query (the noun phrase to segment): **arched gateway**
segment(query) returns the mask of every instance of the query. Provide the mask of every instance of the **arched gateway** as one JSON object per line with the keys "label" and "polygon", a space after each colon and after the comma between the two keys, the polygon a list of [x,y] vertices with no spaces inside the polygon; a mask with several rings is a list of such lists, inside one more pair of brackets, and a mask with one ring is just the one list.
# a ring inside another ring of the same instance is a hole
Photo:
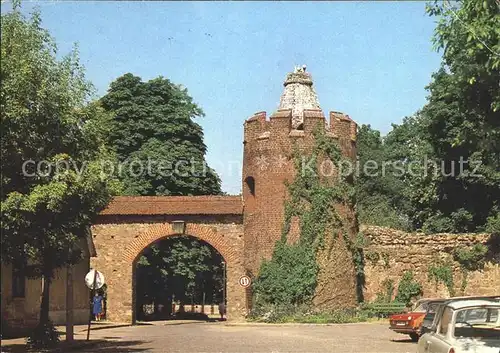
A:
{"label": "arched gateway", "polygon": [[98,220],[92,228],[93,239],[97,254],[92,260],[91,266],[104,273],[107,283],[107,319],[117,322],[134,322],[134,265],[142,251],[156,241],[172,236],[182,234],[195,237],[206,242],[219,252],[226,263],[227,299],[227,312],[229,321],[243,318],[248,309],[247,291],[238,284],[239,278],[245,274],[243,263],[243,247],[242,202],[240,197],[228,196],[200,196],[197,197],[117,197],[100,215]]}

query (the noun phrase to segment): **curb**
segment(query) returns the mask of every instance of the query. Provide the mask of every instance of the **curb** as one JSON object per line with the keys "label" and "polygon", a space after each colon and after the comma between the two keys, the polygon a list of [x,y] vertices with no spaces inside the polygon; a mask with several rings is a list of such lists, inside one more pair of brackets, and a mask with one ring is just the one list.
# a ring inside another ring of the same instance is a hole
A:
{"label": "curb", "polygon": [[[125,324],[112,324],[104,326],[99,327],[92,327],[91,325],[90,331],[99,330],[111,329],[115,328],[119,328],[123,327],[134,326],[131,324],[127,324],[123,323]],[[77,332],[87,332],[87,328],[84,329]]]}
{"label": "curb", "polygon": [[242,323],[228,323],[223,326],[263,326],[267,327],[274,326],[278,327],[287,326],[336,326],[357,325],[365,325],[380,324],[384,323],[365,322],[347,323],[263,323],[255,322],[257,323],[249,322],[244,322]]}

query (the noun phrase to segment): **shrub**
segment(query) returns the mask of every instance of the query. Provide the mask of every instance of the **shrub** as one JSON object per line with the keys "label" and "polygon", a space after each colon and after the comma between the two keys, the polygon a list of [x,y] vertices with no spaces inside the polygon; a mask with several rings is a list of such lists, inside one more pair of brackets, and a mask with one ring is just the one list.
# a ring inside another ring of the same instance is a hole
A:
{"label": "shrub", "polygon": [[315,292],[317,274],[319,267],[315,257],[315,253],[310,247],[301,244],[291,245],[287,245],[283,241],[279,241],[276,245],[272,260],[263,263],[260,271],[260,275],[254,283],[253,288],[256,295],[256,303],[258,306],[261,302],[277,305],[286,305],[307,303]]}
{"label": "shrub", "polygon": [[405,271],[399,283],[398,287],[398,291],[396,296],[395,301],[404,303],[409,306],[411,304],[411,300],[416,297],[421,296],[423,293],[421,284],[414,280],[414,276],[412,271]]}
{"label": "shrub", "polygon": [[382,283],[383,289],[384,290],[378,293],[377,294],[377,298],[376,296],[375,302],[388,303],[392,301],[392,297],[393,297],[395,287],[394,284],[394,280],[390,279],[385,279]]}

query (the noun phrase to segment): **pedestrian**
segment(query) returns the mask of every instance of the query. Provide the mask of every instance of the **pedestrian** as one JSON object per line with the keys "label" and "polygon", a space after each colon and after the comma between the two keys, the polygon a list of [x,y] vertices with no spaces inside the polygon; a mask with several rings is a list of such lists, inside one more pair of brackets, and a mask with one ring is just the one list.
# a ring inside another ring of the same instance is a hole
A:
{"label": "pedestrian", "polygon": [[100,317],[102,312],[102,307],[103,297],[96,292],[94,297],[93,300],[93,314],[95,318],[95,321],[100,321]]}
{"label": "pedestrian", "polygon": [[226,314],[226,308],[224,303],[220,303],[219,306],[219,313],[221,317],[221,321],[225,320],[224,319],[224,315]]}

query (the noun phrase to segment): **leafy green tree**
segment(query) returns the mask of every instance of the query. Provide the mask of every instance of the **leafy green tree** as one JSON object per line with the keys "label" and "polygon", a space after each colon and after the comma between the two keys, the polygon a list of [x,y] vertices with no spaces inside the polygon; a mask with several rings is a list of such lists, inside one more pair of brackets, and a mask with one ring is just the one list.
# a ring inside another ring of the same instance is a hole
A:
{"label": "leafy green tree", "polygon": [[[387,145],[385,140],[378,131],[373,129],[368,125],[362,125],[358,131],[357,148],[360,167],[360,172],[356,182],[356,195],[358,215],[360,223],[410,230],[411,226],[408,216],[409,200],[405,193],[406,189],[403,179],[398,174],[396,162],[400,160],[401,156],[392,156],[388,153],[396,147],[392,145]],[[377,167],[373,171],[371,167]]]}
{"label": "leafy green tree", "polygon": [[113,158],[104,146],[107,115],[95,104],[88,104],[93,88],[85,79],[76,49],[58,61],[55,42],[41,25],[40,15],[36,11],[29,19],[21,14],[19,4],[15,4],[13,11],[2,15],[1,52],[1,88],[0,92],[2,152],[1,218],[2,224],[1,251],[2,261],[19,266],[26,266],[31,276],[44,278],[39,327],[31,341],[36,345],[56,343],[56,335],[49,335],[46,340],[38,338],[50,331],[49,313],[49,288],[55,269],[80,261],[82,250],[80,245],[87,235],[93,219],[107,204],[118,185],[105,174],[101,173],[100,160]]}
{"label": "leafy green tree", "polygon": [[500,91],[497,86],[500,81],[500,15],[497,2],[493,0],[478,1],[465,0],[452,3],[436,1],[427,8],[430,15],[439,17],[434,37],[436,47],[443,50],[442,68],[434,75],[429,88],[430,93],[427,105],[422,109],[430,142],[435,153],[443,162],[443,174],[438,182],[436,191],[437,202],[430,207],[439,218],[450,220],[452,230],[457,232],[490,229],[489,222],[496,223],[500,197],[500,121],[499,117],[500,99]]}
{"label": "leafy green tree", "polygon": [[379,159],[381,154],[388,162],[397,162],[404,167],[405,173],[389,179],[378,177],[368,181],[362,178],[358,180],[359,201],[361,221],[400,227],[394,220],[393,208],[408,219],[412,229],[421,229],[428,233],[443,232],[500,231],[500,121],[499,117],[500,97],[498,86],[500,79],[500,14],[495,0],[478,1],[464,0],[451,3],[447,1],[435,1],[427,6],[428,14],[437,17],[438,22],[433,40],[437,49],[443,51],[442,67],[432,76],[432,81],[428,87],[429,95],[427,104],[413,116],[404,120],[401,125],[393,125],[393,129],[383,140],[382,147],[377,136],[366,129],[360,128],[359,154],[363,158]]}
{"label": "leafy green tree", "polygon": [[196,195],[221,194],[220,180],[215,171],[208,167],[205,160],[206,147],[203,141],[202,127],[193,120],[204,115],[202,111],[193,101],[186,89],[174,84],[161,76],[145,83],[140,78],[129,73],[120,77],[111,84],[107,94],[100,101],[103,107],[114,115],[108,142],[116,151],[123,166],[120,176],[126,186],[124,193],[128,195]]}

